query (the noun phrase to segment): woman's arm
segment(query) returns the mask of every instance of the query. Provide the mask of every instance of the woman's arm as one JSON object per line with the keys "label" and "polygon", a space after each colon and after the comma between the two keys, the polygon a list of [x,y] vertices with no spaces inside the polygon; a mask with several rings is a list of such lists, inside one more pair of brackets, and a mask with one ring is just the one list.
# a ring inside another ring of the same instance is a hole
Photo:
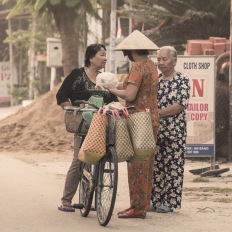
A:
{"label": "woman's arm", "polygon": [[71,106],[71,103],[68,101],[64,102],[59,105],[62,107],[63,110],[65,106]]}
{"label": "woman's arm", "polygon": [[123,90],[123,82],[119,82],[118,86],[117,84],[117,89],[119,90]]}
{"label": "woman's arm", "polygon": [[124,100],[128,101],[129,102],[133,101],[136,97],[138,91],[138,87],[134,84],[130,83],[129,82],[125,90],[123,89],[118,89],[118,87],[117,85],[117,89],[108,89],[110,92],[116,95]]}
{"label": "woman's arm", "polygon": [[159,110],[159,114],[161,118],[164,117],[172,116],[179,113],[183,110],[184,110],[185,107],[177,103],[174,103],[174,104],[165,108],[161,110]]}

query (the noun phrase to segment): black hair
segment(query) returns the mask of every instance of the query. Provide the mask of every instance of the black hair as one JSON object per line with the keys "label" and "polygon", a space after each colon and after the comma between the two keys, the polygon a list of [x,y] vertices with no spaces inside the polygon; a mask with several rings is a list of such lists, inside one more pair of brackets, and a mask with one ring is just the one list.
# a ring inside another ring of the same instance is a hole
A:
{"label": "black hair", "polygon": [[[132,50],[134,51],[139,55],[149,55],[149,51],[145,49],[141,50]],[[131,54],[131,50],[122,50],[124,55],[125,56],[129,56],[127,55]]]}
{"label": "black hair", "polygon": [[149,51],[145,49],[141,50],[135,50],[138,55],[149,55]]}
{"label": "black hair", "polygon": [[102,47],[105,51],[106,49],[105,45],[101,44],[92,44],[90,45],[86,48],[85,57],[85,62],[84,60],[85,67],[89,67],[91,63],[90,60],[92,58],[97,54],[97,52],[101,50]]}
{"label": "black hair", "polygon": [[[134,62],[131,52],[131,50],[122,50],[124,55],[124,56],[128,56],[129,60],[133,61]],[[134,51],[139,55],[149,55],[149,51],[145,49],[141,50],[132,50]]]}

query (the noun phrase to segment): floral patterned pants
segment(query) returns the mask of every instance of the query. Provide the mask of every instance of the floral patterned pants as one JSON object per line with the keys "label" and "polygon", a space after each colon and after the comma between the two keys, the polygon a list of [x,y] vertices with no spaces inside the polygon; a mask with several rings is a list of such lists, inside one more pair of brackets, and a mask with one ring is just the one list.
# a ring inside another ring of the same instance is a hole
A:
{"label": "floral patterned pants", "polygon": [[128,163],[128,181],[129,185],[130,201],[130,206],[135,209],[135,213],[141,215],[145,216],[147,211],[150,204],[151,193],[152,187],[152,179],[154,168],[154,155],[152,155],[149,159],[148,161],[140,163]]}
{"label": "floral patterned pants", "polygon": [[152,193],[151,200],[155,209],[162,205],[167,206],[172,209],[177,209],[181,207],[182,192],[183,184],[184,169],[185,157],[185,146],[183,141],[174,141],[166,139],[158,142],[158,146],[157,153],[155,157],[154,168]]}

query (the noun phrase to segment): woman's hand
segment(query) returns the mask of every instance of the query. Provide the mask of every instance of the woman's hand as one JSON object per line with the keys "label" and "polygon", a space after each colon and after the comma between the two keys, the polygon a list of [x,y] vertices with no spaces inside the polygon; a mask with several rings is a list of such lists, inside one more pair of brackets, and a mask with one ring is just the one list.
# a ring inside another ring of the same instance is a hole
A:
{"label": "woman's hand", "polygon": [[71,106],[71,104],[68,100],[67,102],[64,102],[59,105],[62,107],[63,111],[64,109],[64,107],[69,106]]}
{"label": "woman's hand", "polygon": [[173,116],[174,115],[179,113],[184,110],[184,106],[181,105],[177,103],[174,103],[174,104],[163,109],[159,110],[159,112],[160,118],[165,117]]}
{"label": "woman's hand", "polygon": [[96,84],[95,89],[100,90],[101,90],[103,89],[99,86],[97,85]]}

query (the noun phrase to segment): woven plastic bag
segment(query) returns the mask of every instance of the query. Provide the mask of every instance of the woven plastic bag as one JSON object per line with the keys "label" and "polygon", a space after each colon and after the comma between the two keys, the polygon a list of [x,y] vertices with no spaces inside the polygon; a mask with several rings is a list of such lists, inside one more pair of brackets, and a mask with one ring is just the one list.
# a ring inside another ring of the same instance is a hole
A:
{"label": "woven plastic bag", "polygon": [[152,124],[151,117],[149,110],[144,111],[146,112],[136,112],[132,114],[129,114],[127,118],[127,123],[133,147],[135,154],[129,161],[130,162],[141,162],[145,161],[155,152],[156,146]]}
{"label": "woven plastic bag", "polygon": [[[88,102],[93,105],[99,108],[103,107],[104,103],[104,100],[102,96],[99,96],[93,95],[89,98]],[[82,115],[85,121],[86,125],[88,125],[89,126],[92,120],[93,116],[93,112],[89,111],[83,111]],[[92,108],[91,104],[89,107],[90,108]]]}
{"label": "woven plastic bag", "polygon": [[118,159],[118,162],[122,162],[127,161],[133,157],[134,156],[134,152],[130,137],[127,126],[127,122],[125,118],[121,118],[117,110],[113,110],[111,111],[114,116],[115,120],[115,146]]}
{"label": "woven plastic bag", "polygon": [[85,139],[81,147],[78,155],[78,159],[85,163],[90,164],[94,164],[100,160],[106,153],[106,117],[105,113],[101,113],[101,109],[96,113],[94,115],[88,131]]}

